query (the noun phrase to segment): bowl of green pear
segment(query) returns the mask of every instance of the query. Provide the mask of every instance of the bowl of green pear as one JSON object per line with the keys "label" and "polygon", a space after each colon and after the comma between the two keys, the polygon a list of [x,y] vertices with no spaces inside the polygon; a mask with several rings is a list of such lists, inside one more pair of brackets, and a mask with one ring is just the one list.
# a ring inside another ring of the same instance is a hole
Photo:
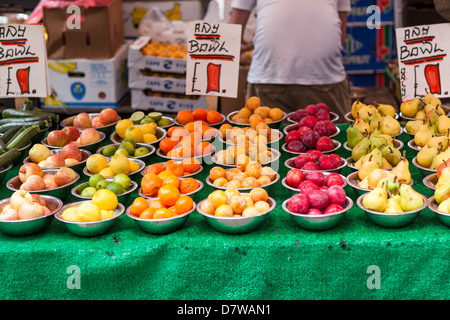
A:
{"label": "bowl of green pear", "polygon": [[356,202],[358,207],[364,211],[372,222],[379,226],[387,228],[401,228],[410,225],[417,217],[428,205],[428,198],[419,193],[408,184],[401,184],[397,191],[389,190],[387,182],[378,186],[369,192],[358,197]]}
{"label": "bowl of green pear", "polygon": [[360,148],[364,149],[371,148],[369,149],[379,148],[387,146],[391,146],[399,149],[403,148],[404,144],[401,140],[395,139],[395,137],[388,134],[383,133],[379,131],[375,131],[367,133],[362,133],[354,124],[347,129],[346,133],[347,137],[347,141],[343,145],[344,149],[351,151],[359,145],[361,146]]}

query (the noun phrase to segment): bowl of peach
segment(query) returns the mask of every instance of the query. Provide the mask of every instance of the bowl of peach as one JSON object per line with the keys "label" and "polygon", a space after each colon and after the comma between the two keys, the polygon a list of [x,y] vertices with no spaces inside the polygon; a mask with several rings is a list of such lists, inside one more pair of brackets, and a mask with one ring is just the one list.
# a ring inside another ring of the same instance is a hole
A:
{"label": "bowl of peach", "polygon": [[207,196],[208,197],[197,204],[197,210],[204,218],[207,224],[219,232],[230,234],[241,234],[254,231],[262,225],[271,211],[276,207],[276,202],[273,198],[269,197],[267,191],[261,188],[254,188],[248,193],[242,193],[235,189],[219,190],[215,190]]}
{"label": "bowl of peach", "polygon": [[6,183],[6,187],[11,191],[14,192],[18,190],[23,190],[32,194],[37,193],[41,195],[53,196],[63,200],[69,195],[74,184],[80,179],[80,175],[72,169],[68,167],[62,167],[58,169],[43,169],[34,163],[25,163],[20,167],[18,175],[12,178]]}

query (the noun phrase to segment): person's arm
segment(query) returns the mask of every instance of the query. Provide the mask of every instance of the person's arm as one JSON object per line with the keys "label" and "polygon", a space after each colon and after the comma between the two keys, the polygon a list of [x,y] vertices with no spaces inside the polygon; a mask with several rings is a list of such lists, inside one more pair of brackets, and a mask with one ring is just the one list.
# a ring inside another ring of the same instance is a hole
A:
{"label": "person's arm", "polygon": [[343,47],[345,43],[345,42],[347,27],[348,12],[344,11],[340,11],[339,13],[338,11],[339,18],[341,21],[341,43]]}
{"label": "person's arm", "polygon": [[243,38],[244,31],[249,18],[251,12],[247,10],[238,9],[236,8],[232,8],[231,14],[229,22],[231,24],[240,24],[242,27],[242,41],[244,41]]}

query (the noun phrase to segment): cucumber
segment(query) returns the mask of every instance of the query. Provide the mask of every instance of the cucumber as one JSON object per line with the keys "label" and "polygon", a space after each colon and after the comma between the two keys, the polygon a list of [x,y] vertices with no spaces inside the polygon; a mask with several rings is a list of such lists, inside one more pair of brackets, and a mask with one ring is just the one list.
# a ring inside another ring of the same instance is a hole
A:
{"label": "cucumber", "polygon": [[37,133],[40,129],[41,128],[37,125],[33,125],[29,127],[28,127],[10,141],[7,145],[8,150],[16,148],[19,149],[25,146]]}
{"label": "cucumber", "polygon": [[18,110],[10,108],[7,108],[2,111],[2,118],[22,118],[40,116],[44,115],[49,117],[53,123],[59,123],[59,115],[54,113],[45,112],[36,110]]}
{"label": "cucumber", "polygon": [[22,110],[32,110],[33,106],[33,101],[32,101],[28,99],[23,103],[22,108]]}
{"label": "cucumber", "polygon": [[0,168],[5,166],[9,164],[16,158],[20,155],[20,151],[16,148],[14,148],[12,149],[7,151],[2,154],[0,154]]}
{"label": "cucumber", "polygon": [[45,120],[45,121],[39,123],[33,122],[24,122],[20,124],[18,123],[13,122],[0,125],[0,133],[4,133],[8,130],[14,127],[19,126],[31,127],[33,125],[38,125],[41,129],[41,127],[44,128],[48,127],[48,121]]}
{"label": "cucumber", "polygon": [[2,135],[1,138],[6,145],[18,132],[20,132],[23,128],[23,127],[19,125],[16,126],[11,128]]}
{"label": "cucumber", "polygon": [[12,118],[0,119],[0,125],[8,123],[15,123],[19,125],[23,123],[29,123],[33,122],[38,123],[44,123],[44,122],[49,120],[49,117],[45,116],[35,116],[37,117],[21,118]]}

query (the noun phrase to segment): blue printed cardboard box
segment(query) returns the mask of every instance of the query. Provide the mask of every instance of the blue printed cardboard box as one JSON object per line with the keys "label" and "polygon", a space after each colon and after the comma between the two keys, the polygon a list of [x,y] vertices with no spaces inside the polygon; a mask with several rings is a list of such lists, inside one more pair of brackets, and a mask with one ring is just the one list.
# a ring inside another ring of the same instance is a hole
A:
{"label": "blue printed cardboard box", "polygon": [[[379,20],[383,22],[394,22],[394,0],[351,0],[351,10],[348,16],[348,23],[357,22],[365,22],[373,17],[371,16],[379,13]],[[374,5],[378,7],[376,8],[370,7]],[[378,10],[380,11],[374,11],[373,9]]]}

